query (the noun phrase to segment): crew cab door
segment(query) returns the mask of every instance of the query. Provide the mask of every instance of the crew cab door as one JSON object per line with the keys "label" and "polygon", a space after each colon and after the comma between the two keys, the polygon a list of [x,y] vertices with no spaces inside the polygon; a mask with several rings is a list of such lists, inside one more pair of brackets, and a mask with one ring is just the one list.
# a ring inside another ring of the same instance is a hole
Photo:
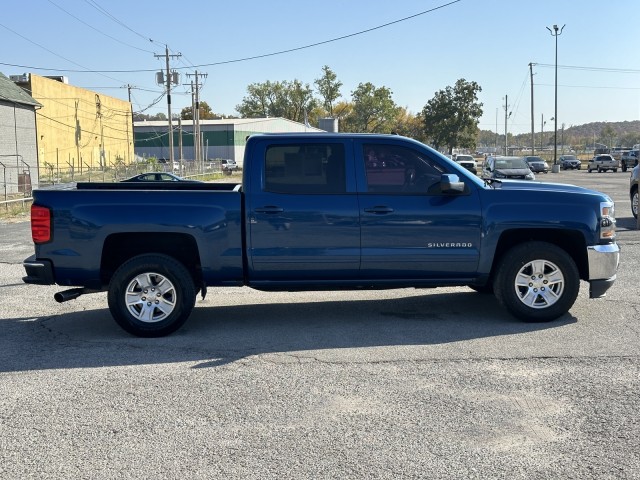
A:
{"label": "crew cab door", "polygon": [[364,278],[379,279],[410,279],[465,278],[474,276],[478,266],[480,243],[481,209],[477,187],[470,179],[466,179],[464,192],[443,192],[441,186],[442,174],[456,174],[464,181],[464,175],[433,153],[416,142],[415,146],[405,141],[360,139],[353,144],[360,202],[361,230],[361,274]]}
{"label": "crew cab door", "polygon": [[278,281],[282,282],[354,279],[358,274],[360,258],[360,228],[351,141],[331,138],[270,139],[268,136],[252,144],[249,190],[246,195],[247,225],[247,249],[250,283]]}

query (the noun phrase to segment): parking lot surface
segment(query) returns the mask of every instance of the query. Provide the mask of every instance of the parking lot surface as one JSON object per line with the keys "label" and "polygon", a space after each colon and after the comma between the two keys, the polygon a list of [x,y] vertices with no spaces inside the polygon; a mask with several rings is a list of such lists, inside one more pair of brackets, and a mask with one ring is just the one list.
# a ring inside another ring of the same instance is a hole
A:
{"label": "parking lot surface", "polygon": [[493,296],[481,295],[467,288],[412,289],[360,292],[266,293],[243,288],[210,289],[205,301],[199,300],[189,322],[175,335],[158,339],[133,338],[118,328],[108,313],[104,292],[57,305],[52,295],[62,287],[23,285],[21,261],[32,252],[28,222],[0,223],[0,478],[296,478],[529,478],[640,478],[640,366],[637,355],[640,342],[640,234],[629,209],[628,173],[589,173],[583,170],[538,175],[538,180],[578,184],[609,193],[616,202],[621,262],[617,281],[604,299],[588,299],[588,285],[583,282],[578,299],[568,315],[548,324],[522,324],[500,308]]}

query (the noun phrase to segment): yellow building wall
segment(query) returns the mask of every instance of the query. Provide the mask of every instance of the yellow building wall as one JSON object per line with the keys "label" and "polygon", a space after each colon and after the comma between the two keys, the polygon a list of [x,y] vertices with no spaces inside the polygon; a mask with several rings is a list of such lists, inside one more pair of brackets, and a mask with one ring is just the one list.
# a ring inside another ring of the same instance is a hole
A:
{"label": "yellow building wall", "polygon": [[58,172],[69,172],[82,173],[91,170],[108,169],[120,163],[130,164],[133,160],[133,141],[131,107],[129,102],[70,85],[54,80],[32,74],[30,78],[31,96],[44,106],[36,111],[36,120],[39,170],[42,175]]}

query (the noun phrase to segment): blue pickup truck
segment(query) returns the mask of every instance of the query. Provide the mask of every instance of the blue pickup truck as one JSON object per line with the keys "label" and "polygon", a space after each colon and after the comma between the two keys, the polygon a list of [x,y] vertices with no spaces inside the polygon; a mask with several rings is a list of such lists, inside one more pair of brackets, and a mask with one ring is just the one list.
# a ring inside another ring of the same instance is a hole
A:
{"label": "blue pickup truck", "polygon": [[246,143],[242,183],[141,182],[137,183],[78,183],[74,190],[35,190],[31,216],[35,254],[24,261],[26,283],[76,287],[56,293],[59,303],[91,292],[108,291],[108,307],[117,324],[133,335],[164,336],[178,329],[189,317],[198,293],[205,295],[208,286],[243,286],[272,291],[468,286],[481,293],[494,292],[499,302],[516,317],[529,322],[551,321],[566,313],[575,302],[581,279],[590,283],[590,298],[602,297],[615,280],[619,260],[613,201],[602,193],[570,185],[504,180],[482,180],[424,144],[398,135],[314,134],[264,134],[251,136]]}

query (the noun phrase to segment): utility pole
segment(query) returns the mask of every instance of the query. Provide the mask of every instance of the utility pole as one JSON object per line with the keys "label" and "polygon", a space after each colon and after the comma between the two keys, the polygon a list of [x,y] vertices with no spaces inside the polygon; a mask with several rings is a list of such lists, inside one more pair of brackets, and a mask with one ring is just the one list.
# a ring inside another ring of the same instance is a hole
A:
{"label": "utility pole", "polygon": [[[169,54],[168,45],[165,45],[165,49],[166,73],[165,75],[167,100],[169,144],[169,156],[172,166],[174,159],[173,130],[171,106],[171,83],[178,84],[178,76],[177,72],[173,77],[170,70],[170,57],[179,58],[182,54]],[[153,54],[156,58],[160,58],[164,55],[157,54]]]}
{"label": "utility pole", "polygon": [[508,97],[509,96],[505,95],[505,103],[504,107],[505,111],[505,156],[508,155],[508,147],[507,126],[507,121],[511,114],[511,112],[507,113],[509,108],[508,101]]}
{"label": "utility pole", "polygon": [[182,167],[183,157],[183,139],[182,135],[183,131],[182,126],[182,119],[180,118],[178,119],[179,143],[179,159]]}
{"label": "utility pole", "polygon": [[[128,100],[130,104],[131,124],[130,123],[132,136],[134,131],[133,126],[133,108],[131,100],[131,89],[134,87],[128,83],[126,86],[128,90]],[[132,159],[131,152],[129,137],[129,132],[127,129],[127,150],[128,162],[126,163],[131,163]]]}
{"label": "utility pole", "polygon": [[197,135],[197,156],[196,165],[199,170],[202,163],[202,143],[201,138],[200,119],[199,110],[200,106],[199,97],[199,91],[198,72],[196,69],[195,74],[195,105],[194,118],[196,123]]}
{"label": "utility pole", "polygon": [[202,136],[200,122],[200,114],[199,110],[200,108],[199,91],[201,86],[199,82],[199,77],[205,77],[208,75],[200,73],[196,70],[194,74],[195,78],[195,82],[191,82],[192,96],[192,111],[194,135],[194,154],[196,165],[204,167]]}
{"label": "utility pole", "polygon": [[195,117],[195,92],[194,85],[193,81],[190,82],[191,88],[192,112],[192,123],[193,145],[193,153],[194,165],[197,158],[198,158],[197,151],[197,135]]}
{"label": "utility pole", "polygon": [[534,91],[533,76],[533,72],[532,68],[534,63],[529,63],[530,70],[531,96],[531,156],[535,155],[535,149],[534,144],[535,146],[534,129]]}
{"label": "utility pole", "polygon": [[554,130],[554,161],[552,170],[555,174],[559,172],[559,167],[557,163],[557,116],[558,118],[557,107],[558,103],[557,102],[558,83],[557,76],[558,61],[557,54],[557,37],[562,34],[563,29],[567,25],[564,25],[559,29],[557,25],[553,25],[553,32],[549,27],[545,27],[550,31],[551,35],[555,37],[555,106],[554,119],[555,123]]}
{"label": "utility pole", "polygon": [[540,149],[543,150],[544,148],[543,142],[544,140],[544,126],[545,122],[544,121],[544,114],[541,114],[541,144]]}

